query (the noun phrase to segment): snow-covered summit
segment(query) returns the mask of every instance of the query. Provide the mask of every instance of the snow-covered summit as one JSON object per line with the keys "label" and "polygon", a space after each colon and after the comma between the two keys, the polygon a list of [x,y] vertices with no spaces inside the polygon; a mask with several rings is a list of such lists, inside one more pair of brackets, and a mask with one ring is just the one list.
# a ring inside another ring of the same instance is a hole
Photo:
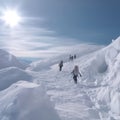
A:
{"label": "snow-covered summit", "polygon": [[3,68],[7,67],[11,67],[15,66],[13,67],[18,67],[23,69],[27,67],[21,63],[15,56],[1,49],[0,50],[0,69]]}
{"label": "snow-covered summit", "polygon": [[120,49],[120,35],[116,40],[112,40],[112,43],[108,46],[113,46],[115,48],[119,51]]}

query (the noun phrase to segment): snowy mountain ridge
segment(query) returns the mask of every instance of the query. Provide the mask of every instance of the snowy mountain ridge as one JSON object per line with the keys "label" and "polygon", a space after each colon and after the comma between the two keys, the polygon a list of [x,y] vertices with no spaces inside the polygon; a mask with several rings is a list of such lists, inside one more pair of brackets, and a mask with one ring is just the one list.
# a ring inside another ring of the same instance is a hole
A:
{"label": "snowy mountain ridge", "polygon": [[[109,45],[108,46],[97,51],[86,55],[79,58],[72,63],[68,62],[64,63],[63,73],[59,76],[60,78],[57,77],[58,81],[64,80],[63,82],[69,79],[73,79],[70,77],[70,73],[75,65],[79,65],[83,77],[79,83],[78,88],[75,88],[81,90],[81,86],[82,86],[82,90],[86,93],[92,103],[94,103],[94,109],[93,113],[96,113],[97,117],[98,115],[100,117],[95,118],[95,116],[90,116],[87,118],[83,118],[79,116],[76,117],[71,115],[71,120],[76,119],[74,120],[80,119],[85,120],[89,118],[89,120],[119,120],[120,118],[120,92],[120,71],[119,73],[120,65],[120,37],[115,40]],[[55,70],[59,69],[57,64],[51,67],[52,71],[48,72],[49,76],[51,74],[51,80],[57,83],[56,81],[52,80],[52,79],[56,79],[56,75],[59,74],[57,75],[61,74]],[[50,76],[48,77],[47,78],[47,74],[44,73],[43,78],[45,78],[47,82],[43,83],[46,84],[50,81],[47,80],[50,78]],[[48,91],[53,88],[50,87],[53,85],[48,85]],[[60,115],[64,118],[62,119],[66,119],[66,115],[65,117],[63,114]],[[55,97],[53,94],[52,92],[52,96]],[[39,66],[35,65],[38,67],[41,67]],[[59,112],[59,107],[58,110]]]}
{"label": "snowy mountain ridge", "polygon": [[[5,66],[7,68],[1,67],[0,74],[0,106],[1,104],[0,113],[0,119],[3,120],[36,120],[42,119],[43,120],[103,120],[120,120],[120,70],[119,72],[120,66],[120,37],[115,40],[109,45],[101,49],[96,48],[90,52],[90,48],[85,50],[85,55],[80,56],[81,54],[73,61],[68,61],[68,56],[63,55],[62,59],[63,59],[64,63],[63,70],[59,73],[58,62],[62,57],[55,58],[51,60],[40,62],[39,61],[32,63],[30,67],[23,71],[20,67],[16,67],[10,66],[9,67]],[[82,78],[78,78],[78,84],[75,86],[71,73],[75,65],[79,66],[81,74],[82,74]],[[55,105],[54,107],[53,102]]]}
{"label": "snowy mountain ridge", "polygon": [[12,66],[17,67],[23,69],[24,69],[28,66],[22,64],[15,56],[1,49],[0,50],[0,69],[7,67],[14,67]]}
{"label": "snowy mountain ridge", "polygon": [[[120,37],[118,38],[114,41],[107,47],[103,50],[105,53],[105,62],[107,66],[106,73],[106,74],[103,79],[102,84],[107,86],[105,87],[98,92],[98,97],[97,95],[98,102],[100,102],[102,104],[106,104],[106,106],[108,109],[107,113],[108,112],[110,114],[111,118],[113,118],[119,120],[120,118],[120,89],[120,70],[119,72],[120,68]],[[103,93],[105,94],[102,94]]]}
{"label": "snowy mountain ridge", "polygon": [[60,120],[60,119],[57,113],[54,109],[54,106],[51,101],[50,101],[48,96],[47,96],[45,91],[43,85],[33,83],[34,77],[31,73],[26,70],[25,71],[25,66],[20,63],[14,56],[3,50],[0,50],[0,56],[1,54],[0,63],[0,120],[32,120],[36,119],[37,120],[41,119],[46,120],[51,120],[55,119],[56,120]]}

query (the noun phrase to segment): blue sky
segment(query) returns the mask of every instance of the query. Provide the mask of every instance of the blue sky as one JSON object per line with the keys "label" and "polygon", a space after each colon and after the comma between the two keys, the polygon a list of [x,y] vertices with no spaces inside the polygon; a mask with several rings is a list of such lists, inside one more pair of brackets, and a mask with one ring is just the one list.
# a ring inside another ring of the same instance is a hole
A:
{"label": "blue sky", "polygon": [[[120,9],[119,4],[120,6],[120,1],[118,0],[18,0],[1,0],[0,6],[0,10],[7,8],[13,8],[17,9],[24,21],[20,24],[19,28],[11,29],[5,26],[4,27],[4,22],[0,21],[0,36],[1,48],[9,50],[13,53],[16,54],[20,54],[19,56],[23,54],[21,51],[27,51],[26,55],[30,56],[31,52],[38,52],[38,54],[58,54],[59,52],[55,52],[53,49],[54,45],[56,47],[71,45],[81,43],[91,43],[101,45],[105,45],[109,44],[112,40],[112,39],[116,39],[120,34],[120,12],[119,14]],[[8,42],[9,39],[9,44]],[[40,50],[42,51],[37,51]]]}
{"label": "blue sky", "polygon": [[34,2],[29,0],[27,0],[25,3],[23,8],[27,8],[26,15],[32,16],[31,15],[36,17],[40,16],[46,19],[44,26],[55,31],[60,35],[78,39],[79,40],[87,41],[90,42],[94,42],[103,44],[107,44],[111,42],[111,40],[119,36],[120,32],[120,15],[119,13],[120,9],[119,4],[120,6],[120,1],[118,0],[34,0]]}

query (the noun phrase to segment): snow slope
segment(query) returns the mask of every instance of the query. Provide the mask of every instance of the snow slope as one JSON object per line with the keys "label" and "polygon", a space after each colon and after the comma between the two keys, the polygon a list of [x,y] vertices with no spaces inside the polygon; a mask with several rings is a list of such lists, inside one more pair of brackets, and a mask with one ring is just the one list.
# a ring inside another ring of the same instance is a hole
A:
{"label": "snow slope", "polygon": [[[41,69],[37,69],[36,78],[35,82],[37,83],[41,83],[41,82],[46,86],[47,92],[51,98],[55,103],[55,107],[57,110],[62,120],[120,120],[120,66],[120,38],[118,38],[106,47],[101,49],[101,50],[84,55],[77,59],[72,62],[68,62],[64,63],[63,71],[61,72],[58,71],[58,64],[56,64],[50,67],[52,69],[48,69],[41,71]],[[79,65],[82,74],[82,78],[79,78],[79,81],[77,85],[74,85],[72,78],[71,72],[75,64]],[[38,68],[42,68],[40,64],[39,63],[34,66],[33,70],[36,70],[36,65],[37,67]]]}
{"label": "snow slope", "polygon": [[[101,109],[101,107],[105,108],[107,113],[108,113],[107,115],[102,114],[103,119],[104,118],[109,116],[106,116],[109,115],[111,119],[114,119],[119,120],[120,118],[120,46],[119,48],[120,44],[120,37],[118,38],[111,44],[106,48],[102,51],[105,53],[105,62],[107,66],[108,66],[106,70],[106,74],[103,79],[102,82],[102,83],[105,87],[102,88],[98,91],[97,100],[98,105],[100,102],[99,109]],[[105,94],[102,94],[103,93]]]}
{"label": "snow slope", "polygon": [[24,69],[25,67],[26,69],[26,65],[24,65],[20,62],[18,61],[16,57],[9,53],[1,49],[0,50],[0,69],[7,67],[14,67],[12,66],[20,68]]}
{"label": "snow slope", "polygon": [[54,108],[54,104],[50,101],[48,96],[47,96],[43,86],[42,84],[36,85],[38,84],[33,83],[34,77],[32,72],[26,70],[22,70],[27,66],[25,66],[19,62],[16,58],[10,54],[2,50],[0,50],[0,120],[43,120],[60,120],[60,119],[55,109]]}
{"label": "snow slope", "polygon": [[7,67],[9,68],[0,69],[0,90],[6,89],[7,88],[14,83],[21,80],[30,81],[32,81],[32,76],[26,72],[26,71],[19,68],[13,67]]}
{"label": "snow slope", "polygon": [[25,81],[19,81],[0,93],[0,120],[60,120],[56,112],[53,108],[53,106],[49,100],[48,96],[45,93],[41,85],[38,85],[34,83],[32,83]]}
{"label": "snow slope", "polygon": [[62,60],[64,60],[64,62],[68,62],[70,53],[72,55],[76,54],[77,56],[77,58],[86,55],[84,54],[88,54],[100,49],[101,48],[104,46],[93,45],[91,44],[78,44],[80,45],[76,45],[70,46],[65,48],[64,46],[63,49],[61,47],[60,52],[62,49],[62,54],[60,54],[57,56],[52,57],[47,59],[38,61],[31,63],[29,67],[28,68],[29,70],[38,71],[45,69],[51,68],[49,67],[53,65],[56,64]]}
{"label": "snow slope", "polygon": [[[3,107],[0,107],[0,114],[1,120],[12,120],[14,119],[19,120],[23,119],[24,120],[56,120],[60,119],[63,120],[120,120],[120,82],[119,78],[120,74],[120,43],[120,38],[118,38],[106,47],[99,50],[97,49],[92,50],[88,49],[88,51],[84,53],[78,53],[77,56],[80,56],[72,62],[68,61],[68,57],[64,53],[63,57],[54,58],[42,62],[38,61],[31,64],[27,71],[16,68],[11,68],[1,69],[0,74],[3,81],[0,83],[2,84],[5,78],[3,77],[8,73],[9,79],[7,78],[5,83],[6,85],[11,77],[15,81],[11,82],[8,86],[5,86],[6,89],[0,92],[0,105]],[[71,72],[75,65],[79,65],[80,70],[83,78],[78,77],[78,84],[74,83]],[[63,59],[64,63],[63,70],[59,73],[58,65],[58,61]],[[22,75],[23,75],[23,82],[17,82]],[[25,82],[25,80],[30,81],[30,77],[34,83]],[[47,93],[43,92],[45,88],[48,95],[44,95]],[[15,77],[11,76],[17,74],[19,75]],[[16,70],[18,73],[13,74]],[[52,103],[50,102],[49,97],[50,97]],[[43,97],[49,95],[47,98]],[[52,105],[54,102],[55,106]],[[59,119],[58,115],[61,117]],[[8,88],[10,84],[11,86]]]}

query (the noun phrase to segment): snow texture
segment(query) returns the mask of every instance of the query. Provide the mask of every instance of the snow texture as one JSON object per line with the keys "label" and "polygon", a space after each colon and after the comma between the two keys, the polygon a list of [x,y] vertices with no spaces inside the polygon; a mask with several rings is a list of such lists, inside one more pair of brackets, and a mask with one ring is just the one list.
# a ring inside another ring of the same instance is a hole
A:
{"label": "snow texture", "polygon": [[34,83],[32,83],[25,81],[19,81],[0,93],[0,120],[60,120],[56,112],[53,108],[53,106],[49,100],[48,96],[45,93],[42,87],[43,86],[38,85]]}
{"label": "snow texture", "polygon": [[[115,40],[113,40],[111,44],[103,48],[99,49],[95,48],[93,51],[91,44],[91,49],[86,49],[77,51],[77,59],[70,61],[68,60],[69,54],[65,53],[62,57],[58,56],[48,60],[44,61],[37,61],[31,64],[26,70],[22,70],[18,67],[11,67],[5,68],[0,70],[0,91],[1,89],[0,96],[0,120],[57,120],[61,119],[62,120],[120,120],[120,46],[120,37]],[[82,76],[78,78],[78,84],[75,84],[72,77],[73,77],[71,73],[75,65],[78,65]],[[61,58],[64,62],[63,68],[61,72],[59,71],[58,64]],[[25,81],[19,81],[23,79]],[[53,102],[55,105],[54,107]]]}
{"label": "snow texture", "polygon": [[7,68],[1,69],[0,72],[0,90],[6,89],[8,87],[14,83],[21,80],[30,81],[32,81],[32,76],[30,75],[25,71],[19,68],[13,67],[9,67]]}
{"label": "snow texture", "polygon": [[27,68],[26,67],[26,65],[24,65],[19,61],[18,61],[16,57],[9,53],[1,49],[0,50],[0,69],[8,67],[14,67],[12,66],[17,67],[23,69]]}

